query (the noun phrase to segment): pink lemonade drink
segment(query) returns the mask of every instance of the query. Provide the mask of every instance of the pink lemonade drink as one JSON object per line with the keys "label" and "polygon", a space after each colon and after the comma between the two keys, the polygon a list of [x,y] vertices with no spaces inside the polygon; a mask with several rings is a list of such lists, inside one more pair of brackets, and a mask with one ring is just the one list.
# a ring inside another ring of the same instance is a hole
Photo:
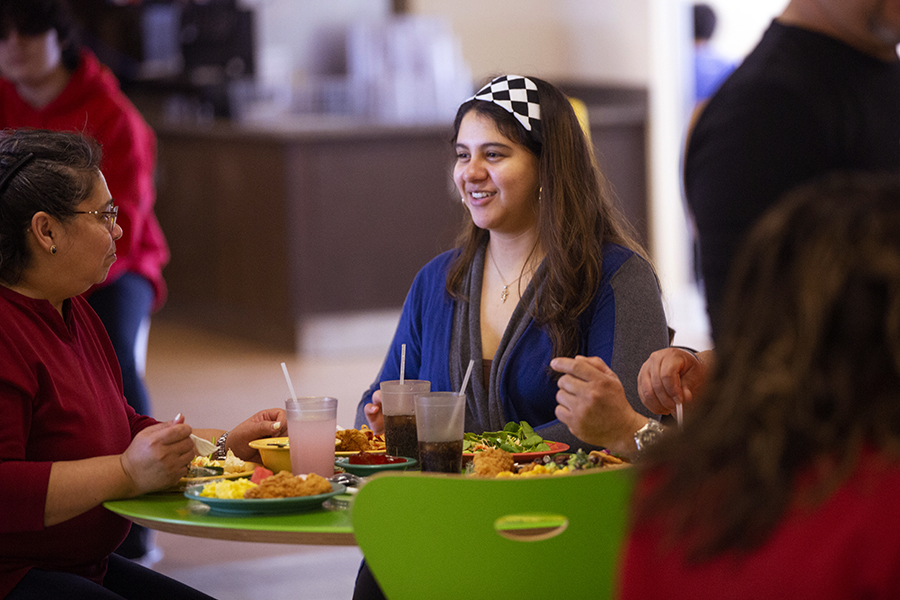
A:
{"label": "pink lemonade drink", "polygon": [[334,474],[336,417],[337,400],[332,398],[300,398],[296,401],[287,400],[288,432],[292,474],[297,475],[315,473],[323,477],[330,477]]}

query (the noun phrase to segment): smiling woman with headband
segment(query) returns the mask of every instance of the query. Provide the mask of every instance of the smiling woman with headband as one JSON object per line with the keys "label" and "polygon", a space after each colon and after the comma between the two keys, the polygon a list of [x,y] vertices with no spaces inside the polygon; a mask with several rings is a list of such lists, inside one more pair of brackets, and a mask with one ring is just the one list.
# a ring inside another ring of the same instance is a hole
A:
{"label": "smiling woman with headband", "polygon": [[[105,501],[170,488],[184,475],[197,450],[189,437],[192,431],[180,414],[166,424],[136,413],[124,400],[121,374],[111,342],[100,320],[81,295],[91,286],[103,282],[116,258],[116,242],[124,234],[100,166],[100,145],[81,135],[37,130],[0,132],[0,416],[0,481],[4,482],[0,508],[0,598],[133,598],[140,589],[162,598],[204,598],[208,597],[112,552],[129,531],[129,522],[100,506]],[[261,411],[229,432],[226,445],[239,457],[250,460],[259,458],[248,444],[259,437],[282,434],[285,414],[280,408]],[[207,440],[221,435],[221,430],[205,429],[194,432]]]}
{"label": "smiling woman with headband", "polygon": [[[668,332],[655,271],[642,255],[617,210],[569,99],[555,86],[534,77],[507,75],[495,78],[460,106],[454,124],[453,146],[457,157],[452,175],[467,212],[457,248],[436,257],[419,272],[408,295],[393,342],[378,377],[359,403],[357,425],[368,424],[376,431],[383,430],[379,382],[399,379],[402,344],[406,344],[405,377],[430,381],[432,390],[459,390],[470,359],[484,367],[474,370],[467,389],[466,432],[501,430],[508,421],[527,421],[546,439],[589,450],[601,443],[622,454],[634,450],[634,433],[647,424],[649,413],[638,398],[636,383],[640,366],[652,351],[668,346]],[[628,397],[599,419],[583,420],[580,407],[606,395],[613,384]],[[357,598],[368,595],[365,568],[358,581]],[[578,435],[590,424],[591,444]]]}
{"label": "smiling woman with headband", "polygon": [[[553,368],[570,376],[561,379],[565,394],[588,393],[596,379],[618,376],[624,386],[629,403],[641,414],[650,415],[637,396],[636,379],[641,365],[651,352],[668,345],[668,332],[653,267],[644,259],[617,210],[568,98],[557,88],[537,78],[509,75],[495,78],[460,106],[455,120],[453,142],[457,158],[453,176],[467,213],[457,249],[444,253],[425,266],[415,280],[382,371],[359,405],[357,424],[367,423],[378,432],[383,428],[378,389],[381,380],[399,379],[401,344],[407,344],[405,377],[431,380],[432,390],[458,390],[470,358],[485,366],[473,372],[467,400],[466,431],[478,432],[502,429],[507,421],[529,421],[544,438],[587,449],[594,446],[575,437],[556,417],[558,382],[550,366],[551,358],[563,357]],[[602,365],[575,356],[601,358]]]}

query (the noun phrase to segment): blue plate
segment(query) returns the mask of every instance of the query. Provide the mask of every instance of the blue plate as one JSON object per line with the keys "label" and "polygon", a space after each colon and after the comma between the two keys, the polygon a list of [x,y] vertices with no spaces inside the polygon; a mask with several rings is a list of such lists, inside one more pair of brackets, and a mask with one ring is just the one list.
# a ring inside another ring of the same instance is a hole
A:
{"label": "blue plate", "polygon": [[345,493],[347,486],[331,482],[332,492],[311,496],[263,499],[224,499],[199,496],[204,485],[193,486],[184,491],[184,496],[191,500],[199,501],[209,506],[211,513],[226,515],[277,514],[300,512],[321,508],[324,501],[334,496]]}
{"label": "blue plate", "polygon": [[340,457],[335,460],[335,466],[340,468],[345,471],[361,477],[369,476],[382,471],[393,470],[404,470],[417,464],[415,459],[403,457],[405,462],[390,463],[384,464],[350,464],[350,457]]}

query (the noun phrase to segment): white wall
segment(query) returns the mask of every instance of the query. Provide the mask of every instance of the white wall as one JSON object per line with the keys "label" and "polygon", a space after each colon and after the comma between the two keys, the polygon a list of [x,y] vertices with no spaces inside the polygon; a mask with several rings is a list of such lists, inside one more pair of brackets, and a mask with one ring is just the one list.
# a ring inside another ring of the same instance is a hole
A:
{"label": "white wall", "polygon": [[786,5],[788,0],[755,0],[748,2],[741,0],[703,0],[714,9],[718,17],[717,28],[712,41],[723,54],[731,58],[738,60],[747,54],[756,44],[764,31],[768,26],[773,18],[782,12]]}
{"label": "white wall", "polygon": [[[260,60],[264,63],[263,68],[269,67],[278,71],[285,70],[301,78],[312,68],[317,58],[316,44],[321,39],[320,34],[331,29],[339,28],[354,20],[365,20],[386,18],[391,12],[391,0],[238,0],[241,6],[255,9]],[[267,61],[276,63],[268,66]]]}
{"label": "white wall", "polygon": [[410,11],[417,14],[441,15],[448,19],[462,42],[463,53],[477,81],[502,71],[530,74],[551,80],[557,79],[616,82],[645,85],[649,79],[648,0],[409,0]]}

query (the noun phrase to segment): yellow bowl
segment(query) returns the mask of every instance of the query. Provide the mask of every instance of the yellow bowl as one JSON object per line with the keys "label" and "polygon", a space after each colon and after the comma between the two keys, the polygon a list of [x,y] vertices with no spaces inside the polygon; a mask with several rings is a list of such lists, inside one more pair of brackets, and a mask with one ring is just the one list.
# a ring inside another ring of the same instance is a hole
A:
{"label": "yellow bowl", "polygon": [[[291,471],[291,463],[288,437],[274,437],[255,440],[250,442],[250,447],[259,451],[263,465],[274,473],[278,473],[281,470]],[[358,451],[335,451],[335,457],[347,457],[353,455],[358,454]],[[386,449],[382,448],[377,450],[370,450],[369,452],[375,454],[384,454]],[[335,439],[336,447],[339,441]]]}
{"label": "yellow bowl", "polygon": [[288,443],[288,437],[275,437],[256,440],[249,442],[250,447],[259,451],[263,465],[274,473],[284,470],[291,473],[291,466],[290,453]]}

